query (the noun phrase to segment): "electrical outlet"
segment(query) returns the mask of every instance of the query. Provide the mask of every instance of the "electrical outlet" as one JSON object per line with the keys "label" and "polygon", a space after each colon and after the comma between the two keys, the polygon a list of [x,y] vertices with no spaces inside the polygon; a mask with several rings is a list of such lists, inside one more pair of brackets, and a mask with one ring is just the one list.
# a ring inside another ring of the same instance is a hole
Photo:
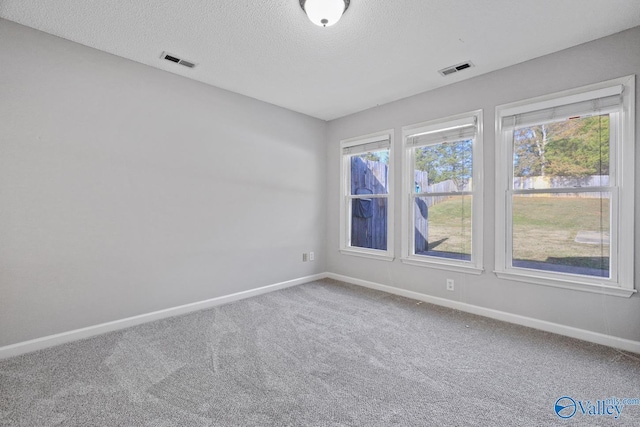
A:
{"label": "electrical outlet", "polygon": [[313,251],[312,251],[310,252],[309,253],[309,261],[314,261],[315,259],[315,255]]}
{"label": "electrical outlet", "polygon": [[307,253],[303,253],[302,256],[302,260],[303,262],[307,262],[308,260],[308,255]]}
{"label": "electrical outlet", "polygon": [[452,279],[446,279],[446,289],[449,291],[454,291],[454,280]]}

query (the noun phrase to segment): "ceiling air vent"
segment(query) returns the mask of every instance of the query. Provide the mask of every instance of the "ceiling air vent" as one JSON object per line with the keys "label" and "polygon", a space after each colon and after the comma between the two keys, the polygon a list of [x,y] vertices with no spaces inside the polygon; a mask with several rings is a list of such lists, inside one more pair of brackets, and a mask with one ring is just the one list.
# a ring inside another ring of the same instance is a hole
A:
{"label": "ceiling air vent", "polygon": [[438,71],[442,76],[447,76],[456,73],[465,69],[475,66],[469,61],[466,62],[462,63],[442,69]]}
{"label": "ceiling air vent", "polygon": [[172,54],[166,52],[162,52],[161,58],[184,66],[189,68],[193,68],[197,65],[194,62],[185,60],[178,57]]}

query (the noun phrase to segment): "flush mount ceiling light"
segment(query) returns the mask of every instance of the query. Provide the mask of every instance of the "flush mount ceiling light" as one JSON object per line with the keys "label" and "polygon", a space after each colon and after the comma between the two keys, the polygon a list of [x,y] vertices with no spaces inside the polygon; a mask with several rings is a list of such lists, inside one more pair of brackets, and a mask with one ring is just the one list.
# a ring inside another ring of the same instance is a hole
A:
{"label": "flush mount ceiling light", "polygon": [[333,25],[338,21],[349,6],[351,0],[299,0],[300,5],[307,15],[311,22],[319,26],[325,27]]}

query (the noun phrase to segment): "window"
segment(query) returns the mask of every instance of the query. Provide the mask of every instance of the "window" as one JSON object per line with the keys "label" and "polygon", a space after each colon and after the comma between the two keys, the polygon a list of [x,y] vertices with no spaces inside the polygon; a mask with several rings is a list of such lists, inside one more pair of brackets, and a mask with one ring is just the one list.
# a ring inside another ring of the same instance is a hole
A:
{"label": "window", "polygon": [[392,141],[393,131],[389,130],[341,142],[342,162],[341,187],[341,252],[349,254],[388,260],[393,260],[393,205],[391,179],[392,181]]}
{"label": "window", "polygon": [[608,82],[535,99],[497,107],[497,150],[496,273],[501,277],[530,282],[629,297],[633,293],[634,237],[634,75]]}
{"label": "window", "polygon": [[481,159],[482,131],[482,111],[477,111],[443,119],[414,125],[403,128],[404,151],[403,176],[403,216],[405,223],[403,230],[403,262],[480,274],[482,270],[482,163]]}

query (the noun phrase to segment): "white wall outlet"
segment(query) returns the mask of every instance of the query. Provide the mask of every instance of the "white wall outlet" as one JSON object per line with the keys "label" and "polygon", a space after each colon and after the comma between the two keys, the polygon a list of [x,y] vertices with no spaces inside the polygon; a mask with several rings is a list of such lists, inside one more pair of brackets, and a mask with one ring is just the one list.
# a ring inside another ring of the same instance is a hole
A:
{"label": "white wall outlet", "polygon": [[303,253],[302,256],[302,260],[303,262],[307,262],[308,260],[308,255],[307,253]]}
{"label": "white wall outlet", "polygon": [[314,261],[315,259],[315,255],[313,251],[312,251],[310,252],[309,253],[309,261]]}
{"label": "white wall outlet", "polygon": [[454,280],[452,279],[446,279],[446,289],[449,291],[454,291]]}

